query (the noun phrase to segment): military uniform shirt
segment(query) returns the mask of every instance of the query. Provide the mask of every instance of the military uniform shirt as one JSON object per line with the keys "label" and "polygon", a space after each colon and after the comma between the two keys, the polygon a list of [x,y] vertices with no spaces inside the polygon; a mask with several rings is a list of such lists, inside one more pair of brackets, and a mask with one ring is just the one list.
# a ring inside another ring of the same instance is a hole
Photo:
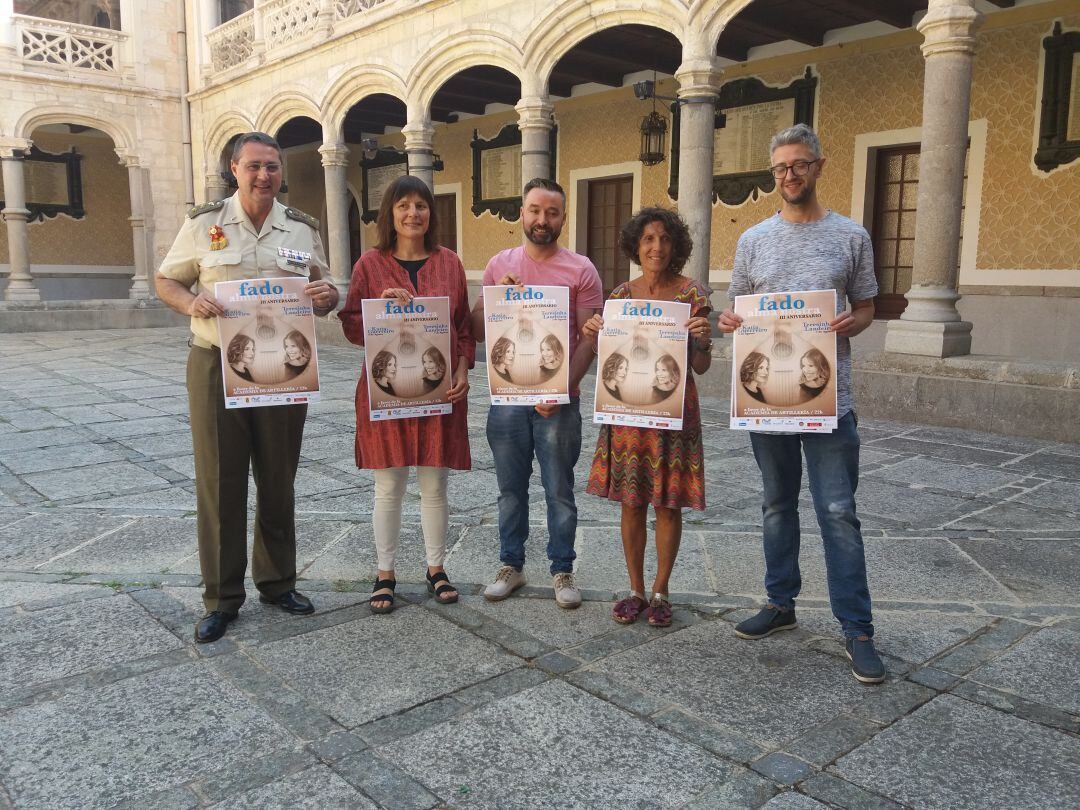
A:
{"label": "military uniform shirt", "polygon": [[[193,208],[157,272],[164,277],[173,279],[189,287],[197,281],[199,290],[213,297],[215,282],[292,276],[311,277],[311,267],[317,267],[323,278],[328,278],[329,271],[316,220],[276,201],[258,233],[241,206],[238,193],[222,202]],[[216,319],[191,317],[191,331],[196,337],[216,347],[219,341]],[[218,249],[211,249],[211,229],[219,226],[224,233],[224,244]]]}

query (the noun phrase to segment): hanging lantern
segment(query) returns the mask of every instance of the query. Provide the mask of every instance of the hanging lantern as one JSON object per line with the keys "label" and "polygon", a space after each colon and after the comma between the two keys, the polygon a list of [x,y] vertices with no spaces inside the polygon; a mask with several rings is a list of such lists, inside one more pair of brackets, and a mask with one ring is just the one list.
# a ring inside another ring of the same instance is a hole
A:
{"label": "hanging lantern", "polygon": [[641,146],[640,161],[645,165],[655,165],[665,160],[666,154],[666,145],[667,121],[655,109],[643,119],[640,127],[641,137]]}

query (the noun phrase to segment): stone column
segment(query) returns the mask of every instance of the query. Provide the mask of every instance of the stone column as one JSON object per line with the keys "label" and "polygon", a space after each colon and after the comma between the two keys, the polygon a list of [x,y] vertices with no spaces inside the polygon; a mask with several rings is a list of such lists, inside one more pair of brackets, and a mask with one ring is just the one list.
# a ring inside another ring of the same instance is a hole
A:
{"label": "stone column", "polygon": [[212,56],[207,34],[221,24],[219,0],[198,0],[198,35],[196,40],[198,48],[197,55],[200,73],[204,78],[208,78],[212,73]]}
{"label": "stone column", "polygon": [[41,301],[40,294],[31,275],[28,234],[29,211],[26,207],[24,167],[24,158],[31,145],[31,141],[24,139],[6,138],[0,140],[0,160],[4,182],[5,206],[1,213],[6,223],[10,269],[4,299],[10,301]]}
{"label": "stone column", "polygon": [[14,9],[13,0],[0,0],[0,64],[9,60],[13,62],[18,52],[18,44],[16,40],[16,32],[12,16]]}
{"label": "stone column", "polygon": [[434,130],[429,119],[427,117],[411,119],[402,130],[405,138],[405,149],[407,156],[409,174],[421,178],[434,192],[434,183],[432,162]]}
{"label": "stone column", "polygon": [[132,229],[134,264],[134,273],[129,294],[130,299],[146,300],[151,297],[149,277],[150,256],[146,230],[146,221],[144,199],[145,187],[145,172],[136,155],[117,149],[121,164],[127,167],[128,173],[130,208],[129,222]]}
{"label": "stone column", "polygon": [[687,275],[709,288],[712,205],[715,102],[721,82],[721,71],[716,67],[714,59],[706,58],[685,61],[675,75],[679,85],[680,125],[678,200],[679,212],[688,225],[695,247],[685,269]]}
{"label": "stone column", "polygon": [[976,40],[974,35],[983,18],[974,8],[974,0],[930,0],[928,13],[917,26],[924,37],[922,48],[925,60],[923,119],[912,285],[907,295],[908,306],[900,319],[888,322],[885,351],[936,357],[944,357],[970,353],[972,324],[961,320],[956,304],[960,297],[957,291],[964,169],[967,145],[972,71]]}
{"label": "stone column", "polygon": [[262,7],[266,0],[253,0],[253,45],[252,54],[257,64],[261,64],[265,57],[266,45],[264,25],[264,17]]}
{"label": "stone column", "polygon": [[334,0],[320,0],[318,23],[317,29],[323,39],[328,39],[332,36],[336,9]]}
{"label": "stone column", "polygon": [[522,98],[516,106],[519,116],[519,125],[522,141],[521,161],[522,165],[522,185],[536,178],[551,178],[550,134],[553,127],[552,114],[552,106],[547,96],[531,96]]}
{"label": "stone column", "polygon": [[206,202],[213,202],[231,196],[232,191],[226,182],[218,172],[208,172],[205,176],[205,190]]}
{"label": "stone column", "polygon": [[339,288],[347,289],[351,276],[349,218],[349,191],[347,185],[347,171],[349,151],[343,143],[325,143],[319,148],[324,169],[324,176],[327,212],[327,229],[328,239],[327,250],[332,279]]}

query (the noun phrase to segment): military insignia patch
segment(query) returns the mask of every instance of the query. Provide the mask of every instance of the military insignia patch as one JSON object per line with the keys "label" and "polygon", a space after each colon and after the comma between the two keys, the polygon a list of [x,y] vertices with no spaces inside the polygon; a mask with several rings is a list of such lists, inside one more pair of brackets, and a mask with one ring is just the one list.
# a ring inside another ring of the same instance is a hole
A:
{"label": "military insignia patch", "polygon": [[210,250],[220,250],[226,247],[228,243],[223,228],[219,225],[214,225],[209,228],[210,246]]}

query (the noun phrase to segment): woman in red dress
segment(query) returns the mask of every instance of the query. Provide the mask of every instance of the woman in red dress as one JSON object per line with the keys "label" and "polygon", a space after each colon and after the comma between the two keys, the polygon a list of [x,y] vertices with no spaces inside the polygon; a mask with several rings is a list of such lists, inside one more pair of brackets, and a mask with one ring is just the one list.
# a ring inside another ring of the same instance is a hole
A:
{"label": "woman in red dress", "polygon": [[[603,424],[600,431],[586,492],[621,503],[621,534],[632,594],[614,605],[612,618],[621,623],[631,623],[644,613],[650,625],[664,627],[671,625],[672,611],[667,588],[681,540],[683,507],[704,510],[704,475],[700,412],[693,374],[687,373],[682,429],[678,431]],[[710,308],[707,289],[680,273],[693,249],[688,227],[676,213],[660,208],[645,208],[632,218],[619,235],[622,252],[642,269],[642,275],[615,288],[610,299],[640,299],[685,302],[691,304],[687,366],[699,375],[707,371],[711,363],[711,327],[707,318]],[[652,504],[656,519],[657,570],[650,602],[645,600],[644,567],[648,505]],[[663,399],[678,369],[678,361],[667,354],[657,360],[654,389]],[[604,320],[597,314],[582,326],[583,337],[595,346]]]}
{"label": "woman in red dress", "polygon": [[346,304],[339,313],[347,339],[358,345],[365,344],[361,300],[377,298],[395,299],[403,306],[416,297],[448,296],[451,302],[451,385],[447,394],[454,407],[449,415],[370,421],[366,370],[361,373],[355,394],[356,422],[355,458],[358,468],[374,470],[375,483],[373,524],[379,571],[370,602],[373,613],[388,613],[394,608],[395,560],[400,534],[402,501],[410,467],[416,467],[421,497],[421,523],[427,558],[427,581],[437,600],[444,603],[457,602],[458,596],[443,568],[448,524],[447,482],[449,469],[466,470],[471,468],[467,415],[468,370],[474,365],[475,349],[464,269],[457,254],[436,244],[437,223],[433,196],[424,181],[408,175],[397,178],[385,191],[378,216],[378,245],[362,255],[354,266]]}

